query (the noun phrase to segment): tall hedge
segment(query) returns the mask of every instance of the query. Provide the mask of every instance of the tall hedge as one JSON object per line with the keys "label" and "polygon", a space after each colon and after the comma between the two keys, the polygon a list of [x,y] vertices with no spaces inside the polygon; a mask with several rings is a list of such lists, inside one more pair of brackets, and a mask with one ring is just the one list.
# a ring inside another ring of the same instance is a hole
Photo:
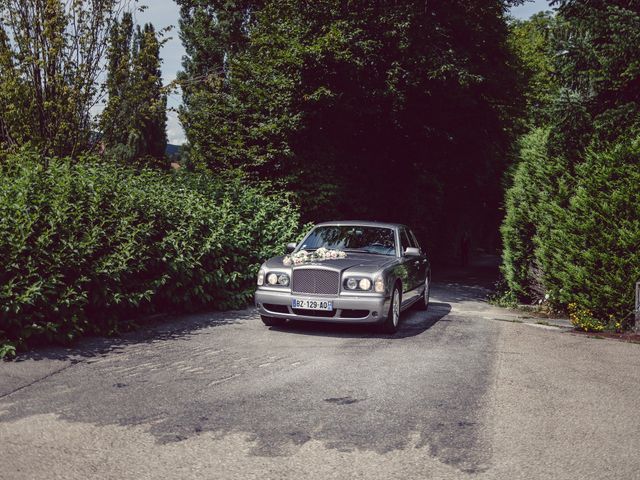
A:
{"label": "tall hedge", "polygon": [[520,160],[513,171],[511,187],[507,190],[505,198],[505,218],[501,227],[501,233],[503,240],[503,261],[501,269],[510,291],[522,300],[530,300],[540,288],[534,249],[534,240],[540,215],[539,209],[543,191],[547,183],[545,172],[548,157],[547,146],[549,133],[547,129],[537,129],[520,139]]}
{"label": "tall hedge", "polygon": [[630,321],[634,300],[634,285],[640,278],[640,133],[623,136],[611,144],[592,143],[579,163],[572,164],[560,155],[551,153],[548,131],[540,129],[533,132],[523,139],[520,158],[506,197],[506,216],[501,230],[504,243],[502,270],[511,291],[522,301],[548,300],[554,307],[565,308],[572,304],[589,313],[602,328]]}
{"label": "tall hedge", "polygon": [[62,160],[50,160],[47,168],[33,153],[10,157],[0,167],[0,340],[5,352],[44,340],[67,341],[88,333],[114,333],[125,328],[134,316],[159,311],[187,311],[203,308],[227,309],[245,305],[251,297],[257,269],[264,259],[279,252],[284,242],[294,239],[298,233],[298,212],[285,196],[270,191],[269,187],[246,186],[240,177],[215,178],[207,175],[184,173],[168,174],[148,170],[136,171],[87,159],[79,163]]}
{"label": "tall hedge", "polygon": [[640,281],[640,133],[630,137],[622,137],[610,146],[602,147],[593,146],[587,150],[584,161],[576,166],[571,194],[565,206],[554,201],[546,206],[550,222],[544,230],[538,233],[536,255],[544,271],[545,285],[553,302],[562,306],[573,304],[589,310],[603,325],[629,322],[634,305],[634,292],[635,282]]}

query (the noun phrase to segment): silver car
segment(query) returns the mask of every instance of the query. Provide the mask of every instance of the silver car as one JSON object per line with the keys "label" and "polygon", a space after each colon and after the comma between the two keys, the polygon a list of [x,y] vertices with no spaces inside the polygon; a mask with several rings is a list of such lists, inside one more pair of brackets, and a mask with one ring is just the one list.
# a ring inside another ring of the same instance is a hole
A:
{"label": "silver car", "polygon": [[318,223],[300,243],[287,245],[288,255],[271,258],[261,266],[258,276],[255,303],[264,323],[270,327],[291,320],[377,324],[384,332],[393,333],[398,329],[401,312],[414,305],[426,310],[429,303],[431,272],[429,260],[410,229],[401,224],[352,221]]}

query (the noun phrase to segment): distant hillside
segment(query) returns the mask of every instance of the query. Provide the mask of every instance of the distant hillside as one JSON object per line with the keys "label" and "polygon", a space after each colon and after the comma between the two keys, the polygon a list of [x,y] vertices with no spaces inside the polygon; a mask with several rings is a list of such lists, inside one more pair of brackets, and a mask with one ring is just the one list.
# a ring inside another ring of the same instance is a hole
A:
{"label": "distant hillside", "polygon": [[165,152],[166,155],[170,157],[179,155],[181,150],[181,145],[167,144]]}

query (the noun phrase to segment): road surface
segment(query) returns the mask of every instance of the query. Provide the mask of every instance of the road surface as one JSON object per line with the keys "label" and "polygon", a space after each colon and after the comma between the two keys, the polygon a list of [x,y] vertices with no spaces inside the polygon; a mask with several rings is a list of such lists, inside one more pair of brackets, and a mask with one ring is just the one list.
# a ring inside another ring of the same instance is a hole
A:
{"label": "road surface", "polygon": [[363,327],[311,325],[282,329],[264,327],[253,310],[183,316],[119,339],[88,339],[75,348],[37,350],[13,362],[0,363],[0,478],[5,479],[290,479],[428,479],[640,479],[640,345],[584,337],[486,304],[483,272],[477,269],[440,279],[433,287],[432,304],[427,312],[407,311],[400,331],[394,336],[376,334]]}

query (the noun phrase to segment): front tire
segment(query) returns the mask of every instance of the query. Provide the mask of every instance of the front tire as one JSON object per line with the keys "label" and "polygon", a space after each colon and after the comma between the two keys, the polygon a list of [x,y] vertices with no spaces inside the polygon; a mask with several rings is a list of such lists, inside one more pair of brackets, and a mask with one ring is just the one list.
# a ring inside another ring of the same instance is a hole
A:
{"label": "front tire", "polygon": [[391,301],[387,317],[381,327],[382,332],[390,334],[396,333],[399,327],[400,319],[400,314],[401,298],[400,289],[397,284],[394,288],[391,298]]}
{"label": "front tire", "polygon": [[261,315],[261,319],[265,326],[279,326],[283,325],[284,321],[281,319]]}

